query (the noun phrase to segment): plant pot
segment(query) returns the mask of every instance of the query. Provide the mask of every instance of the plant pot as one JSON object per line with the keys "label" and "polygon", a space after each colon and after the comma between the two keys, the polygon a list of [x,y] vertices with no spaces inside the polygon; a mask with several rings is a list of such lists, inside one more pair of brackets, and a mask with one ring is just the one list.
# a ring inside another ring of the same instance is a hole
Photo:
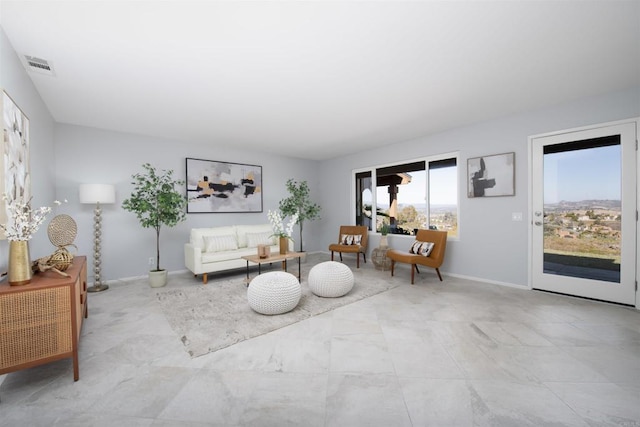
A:
{"label": "plant pot", "polygon": [[18,241],[10,241],[9,244],[8,283],[12,286],[29,284],[32,277],[32,270],[30,258],[28,240],[20,240]]}
{"label": "plant pot", "polygon": [[156,270],[149,272],[149,285],[154,288],[161,287],[165,286],[167,282],[167,270]]}
{"label": "plant pot", "polygon": [[388,240],[387,235],[382,235],[381,237],[379,246],[384,249],[388,248]]}

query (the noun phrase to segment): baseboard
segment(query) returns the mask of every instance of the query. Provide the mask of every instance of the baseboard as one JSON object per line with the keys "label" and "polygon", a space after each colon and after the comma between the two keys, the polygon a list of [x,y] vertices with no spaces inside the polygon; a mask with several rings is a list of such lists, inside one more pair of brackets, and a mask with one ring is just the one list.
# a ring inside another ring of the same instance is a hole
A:
{"label": "baseboard", "polygon": [[479,282],[514,288],[526,290],[531,290],[527,285],[520,285],[512,283],[493,280],[482,278],[464,275],[443,272],[441,271],[442,275],[445,276]]}

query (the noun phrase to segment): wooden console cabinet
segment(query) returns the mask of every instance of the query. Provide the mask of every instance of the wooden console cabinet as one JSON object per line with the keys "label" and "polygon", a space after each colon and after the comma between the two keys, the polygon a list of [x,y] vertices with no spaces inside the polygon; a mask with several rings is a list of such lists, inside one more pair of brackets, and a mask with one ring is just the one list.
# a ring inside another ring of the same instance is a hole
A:
{"label": "wooden console cabinet", "polygon": [[74,381],[79,380],[78,343],[83,319],[88,316],[87,297],[87,269],[85,256],[75,256],[72,265],[65,271],[70,277],[64,277],[53,271],[34,274],[30,284],[19,286],[11,286],[7,283],[0,284],[0,374],[11,372],[66,358],[73,358]]}

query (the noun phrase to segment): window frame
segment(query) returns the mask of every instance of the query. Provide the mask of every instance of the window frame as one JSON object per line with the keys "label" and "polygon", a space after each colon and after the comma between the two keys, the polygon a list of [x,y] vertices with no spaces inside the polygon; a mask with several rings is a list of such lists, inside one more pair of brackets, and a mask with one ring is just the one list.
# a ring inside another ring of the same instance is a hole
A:
{"label": "window frame", "polygon": [[[368,232],[377,235],[382,234],[375,229],[373,225],[377,224],[377,213],[374,207],[377,206],[377,170],[382,168],[398,166],[420,162],[425,162],[425,172],[426,176],[425,193],[427,224],[429,226],[430,219],[431,207],[429,190],[430,188],[429,165],[430,163],[444,160],[455,159],[457,169],[456,174],[457,179],[456,186],[457,191],[456,200],[457,236],[448,236],[448,240],[459,240],[461,235],[460,212],[460,153],[457,151],[393,162],[352,169],[351,174],[351,204],[350,208],[352,221],[356,221],[356,203],[357,199],[356,190],[356,184],[357,174],[365,172],[371,174],[372,186],[372,204],[371,221],[372,229]],[[415,236],[398,234],[394,236],[415,238]]]}

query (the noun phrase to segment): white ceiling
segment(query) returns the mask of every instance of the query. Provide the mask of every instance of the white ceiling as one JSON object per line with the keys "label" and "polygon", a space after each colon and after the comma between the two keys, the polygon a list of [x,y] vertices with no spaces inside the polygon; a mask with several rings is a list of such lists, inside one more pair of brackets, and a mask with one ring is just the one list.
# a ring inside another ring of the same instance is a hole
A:
{"label": "white ceiling", "polygon": [[28,72],[55,120],[59,122],[167,138],[257,150],[310,159],[328,159],[477,122],[590,96],[640,85],[640,1],[422,1],[331,1],[116,1],[1,1],[0,22],[16,52],[45,59],[53,65],[55,76]]}

